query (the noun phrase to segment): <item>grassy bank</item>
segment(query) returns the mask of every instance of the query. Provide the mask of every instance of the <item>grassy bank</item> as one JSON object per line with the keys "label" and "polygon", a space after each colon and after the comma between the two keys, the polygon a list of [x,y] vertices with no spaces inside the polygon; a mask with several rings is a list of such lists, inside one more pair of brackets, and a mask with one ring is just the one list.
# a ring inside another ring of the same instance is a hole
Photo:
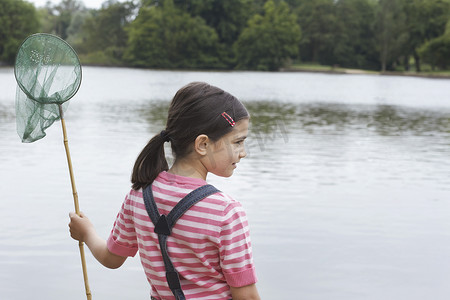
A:
{"label": "grassy bank", "polygon": [[316,72],[321,73],[344,74],[369,74],[382,75],[405,76],[413,76],[431,78],[446,78],[450,79],[450,70],[440,71],[436,71],[428,70],[420,72],[410,71],[388,71],[384,72],[368,70],[343,68],[336,66],[329,66],[314,64],[307,63],[305,64],[295,64],[281,70],[287,72]]}

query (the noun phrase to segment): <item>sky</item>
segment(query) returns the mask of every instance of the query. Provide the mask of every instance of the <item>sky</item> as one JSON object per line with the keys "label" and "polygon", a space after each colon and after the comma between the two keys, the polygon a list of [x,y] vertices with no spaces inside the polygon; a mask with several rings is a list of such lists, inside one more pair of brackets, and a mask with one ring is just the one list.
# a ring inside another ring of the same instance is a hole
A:
{"label": "sky", "polygon": [[[98,9],[102,6],[100,5],[106,0],[82,0],[82,1],[87,8],[91,8]],[[46,2],[49,1],[53,4],[58,4],[62,1],[58,0],[24,0],[31,3],[32,3],[37,7],[41,7],[45,6]]]}

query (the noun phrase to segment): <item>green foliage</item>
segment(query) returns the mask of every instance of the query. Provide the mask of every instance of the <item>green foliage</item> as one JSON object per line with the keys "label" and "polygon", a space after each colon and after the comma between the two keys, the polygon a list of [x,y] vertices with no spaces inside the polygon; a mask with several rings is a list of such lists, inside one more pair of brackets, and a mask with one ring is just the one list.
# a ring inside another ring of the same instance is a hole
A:
{"label": "green foliage", "polygon": [[[123,54],[127,45],[128,35],[125,29],[130,23],[130,18],[136,7],[131,1],[125,2],[116,2],[110,1],[103,4],[101,9],[80,17],[82,21],[81,30],[78,36],[74,36],[74,46],[82,55],[83,62],[105,65],[114,65],[121,64]],[[74,16],[73,20],[76,20]]]}
{"label": "green foliage", "polygon": [[333,48],[333,58],[332,63],[338,65],[352,68],[369,69],[378,69],[378,56],[375,50],[375,42],[373,38],[375,34],[374,30],[375,16],[375,6],[372,0],[341,0],[336,3],[335,12],[336,10],[336,28],[337,32]]}
{"label": "green foliage", "polygon": [[432,39],[424,44],[418,49],[418,53],[424,62],[431,64],[433,68],[436,67],[442,70],[446,70],[450,65],[450,21],[448,21],[446,27],[445,33],[443,35],[436,38]]}
{"label": "green foliage", "polygon": [[[405,46],[404,53],[407,56],[411,55],[415,58],[416,68],[417,72],[421,70],[419,56],[417,52],[418,48],[426,42],[442,35],[445,29],[445,25],[449,18],[450,8],[450,1],[446,0],[404,0],[404,7],[406,15],[406,21],[407,31],[409,36]],[[406,66],[406,70],[410,67]]]}
{"label": "green foliage", "polygon": [[248,11],[251,10],[251,0],[229,0],[225,1],[221,0],[190,0],[189,5],[183,4],[186,6],[186,11],[195,17],[196,16],[200,17],[205,21],[207,25],[215,29],[219,37],[219,42],[230,45],[236,41],[240,33],[245,26],[250,16]]}
{"label": "green foliage", "polygon": [[252,17],[248,23],[248,27],[244,29],[234,46],[238,64],[238,68],[265,70],[275,71],[284,66],[288,59],[298,57],[298,45],[301,34],[300,28],[297,23],[295,14],[291,13],[287,4],[282,1],[276,4],[271,0],[265,3],[264,8],[264,16],[258,14]]}
{"label": "green foliage", "polygon": [[40,21],[39,32],[48,33],[56,35],[64,39],[74,45],[80,38],[81,28],[84,22],[84,19],[89,15],[89,11],[85,8],[83,3],[79,0],[63,0],[58,5],[53,5],[49,2],[47,2],[46,6],[38,9],[38,14]]}
{"label": "green foliage", "polygon": [[225,1],[221,0],[191,0],[188,4],[184,1],[179,1],[178,7],[186,11],[192,16],[201,18],[205,21],[207,25],[214,29],[218,36],[221,45],[219,54],[219,58],[226,66],[231,67],[234,65],[234,53],[232,47],[230,47],[238,38],[240,34],[245,27],[248,19],[252,16],[251,12],[253,9],[252,0],[229,0]]}
{"label": "green foliage", "polygon": [[24,39],[29,35],[35,32],[39,25],[39,23],[36,10],[32,4],[21,0],[0,0],[0,62],[11,64],[14,62],[17,50]]}
{"label": "green foliage", "polygon": [[337,21],[335,11],[334,0],[302,0],[296,10],[298,17],[298,21],[303,34],[300,42],[300,51],[302,60],[328,64],[332,63],[333,49],[336,41],[337,33]]}
{"label": "green foliage", "polygon": [[219,47],[219,42],[217,33],[210,27],[206,25],[204,20],[199,17],[192,17],[187,13],[176,7],[174,5],[172,0],[164,0],[162,6],[145,6],[140,8],[139,14],[132,24],[128,28],[129,37],[128,44],[125,54],[125,59],[134,66],[142,67],[165,68],[204,68],[221,67],[220,62],[217,55]]}
{"label": "green foliage", "polygon": [[377,43],[377,49],[380,53],[381,71],[383,72],[387,70],[400,55],[403,48],[408,38],[408,33],[406,30],[406,16],[404,10],[403,3],[399,0],[380,0],[377,13],[376,28],[376,33],[375,35]]}
{"label": "green foliage", "polygon": [[53,16],[53,33],[57,35],[63,39],[67,39],[68,35],[67,29],[68,29],[72,21],[72,17],[75,13],[84,9],[84,4],[79,0],[62,0],[59,4],[54,7],[52,12]]}
{"label": "green foliage", "polygon": [[109,47],[104,50],[99,50],[97,51],[79,54],[79,58],[82,63],[91,65],[110,66],[119,66],[123,65],[123,60],[116,58],[122,54],[122,49],[118,49],[113,47]]}
{"label": "green foliage", "polygon": [[47,6],[48,7],[42,7],[37,9],[37,13],[39,21],[39,32],[46,33],[54,33],[53,27],[54,27],[55,20],[54,19],[55,17],[53,13],[53,9],[51,7]]}
{"label": "green foliage", "polygon": [[65,39],[76,49],[84,63],[107,65],[125,65],[158,68],[177,68],[230,69],[236,67],[242,69],[277,70],[292,63],[310,62],[340,68],[353,68],[391,70],[409,70],[410,61],[415,63],[415,71],[421,71],[421,61],[439,68],[447,68],[447,34],[443,33],[450,16],[450,0],[225,0],[130,0],[126,2],[115,0],[106,0],[99,10],[87,10],[81,0],[61,0],[56,6],[50,2],[36,11],[31,5],[21,0],[0,0],[0,62],[12,63],[19,44],[29,34],[37,31],[55,34]]}

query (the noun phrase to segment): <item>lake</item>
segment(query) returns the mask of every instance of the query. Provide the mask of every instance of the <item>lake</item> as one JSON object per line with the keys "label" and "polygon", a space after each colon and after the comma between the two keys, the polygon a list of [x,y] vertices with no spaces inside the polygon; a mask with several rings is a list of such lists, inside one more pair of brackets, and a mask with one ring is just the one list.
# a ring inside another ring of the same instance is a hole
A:
{"label": "lake", "polygon": [[[347,300],[448,299],[450,292],[450,103],[449,80],[412,77],[305,73],[160,71],[119,68],[84,67],[82,86],[66,111],[66,122],[81,210],[89,216],[101,236],[107,238],[124,197],[130,188],[130,175],[135,158],[149,139],[164,128],[168,103],[179,88],[190,81],[206,81],[222,88],[244,101],[252,116],[246,156],[230,179],[209,176],[208,181],[240,201],[249,216],[255,262],[259,279],[258,288],[263,299]],[[85,299],[84,287],[77,243],[70,238],[67,225],[69,212],[74,210],[60,121],[49,127],[46,138],[31,144],[22,144],[15,131],[14,99],[16,86],[12,68],[0,68],[0,295],[4,300],[27,299]],[[108,270],[97,263],[86,248],[89,281],[94,300],[127,299],[148,299],[149,288],[138,257],[130,259],[118,270]]]}

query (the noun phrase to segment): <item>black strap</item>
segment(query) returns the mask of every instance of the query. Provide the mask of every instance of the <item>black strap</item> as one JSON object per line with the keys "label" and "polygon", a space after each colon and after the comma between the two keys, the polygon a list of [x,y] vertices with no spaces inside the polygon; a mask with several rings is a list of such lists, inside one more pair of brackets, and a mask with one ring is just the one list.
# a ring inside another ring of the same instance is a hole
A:
{"label": "black strap", "polygon": [[169,287],[177,300],[184,300],[185,298],[181,285],[178,273],[175,269],[168,254],[167,243],[167,239],[170,234],[173,227],[179,218],[196,203],[205,198],[220,191],[211,185],[204,185],[194,190],[188,194],[176,204],[174,208],[167,215],[160,215],[158,209],[154,200],[151,185],[143,189],[143,196],[146,209],[149,216],[155,226],[154,232],[158,234],[158,238],[163,259],[166,271],[166,277]]}

